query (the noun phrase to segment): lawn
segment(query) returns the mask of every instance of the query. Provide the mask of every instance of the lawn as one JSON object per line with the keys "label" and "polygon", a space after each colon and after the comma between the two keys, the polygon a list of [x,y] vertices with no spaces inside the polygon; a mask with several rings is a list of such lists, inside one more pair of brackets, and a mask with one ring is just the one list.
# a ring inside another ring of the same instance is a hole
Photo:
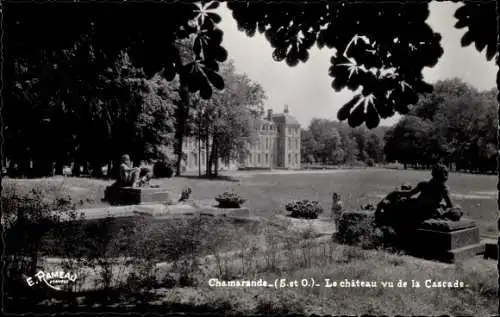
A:
{"label": "lawn", "polygon": [[[234,191],[240,193],[243,198],[248,199],[244,204],[258,215],[265,216],[284,212],[284,207],[287,202],[294,199],[307,199],[318,200],[324,208],[327,217],[331,203],[331,193],[336,190],[341,196],[346,209],[357,209],[362,204],[370,203],[375,204],[386,194],[395,187],[403,183],[415,184],[430,177],[430,171],[374,169],[346,170],[290,173],[275,173],[227,172],[227,176],[233,176],[233,180],[216,180],[200,179],[194,176],[154,180],[158,184],[170,191],[177,197],[185,186],[190,186],[193,191],[192,198],[196,200],[208,200],[225,191]],[[496,176],[486,175],[477,175],[458,173],[450,173],[448,184],[452,194],[452,200],[463,207],[466,217],[476,220],[480,227],[483,236],[496,236],[497,205]],[[19,185],[30,187],[39,182],[46,182],[63,184],[71,189],[72,195],[78,199],[82,199],[87,207],[103,205],[101,201],[105,188],[111,181],[96,180],[81,178],[65,178],[57,177],[34,180],[6,180],[7,183],[14,182]]]}
{"label": "lawn", "polygon": [[[159,306],[161,311],[214,311],[226,314],[268,314],[279,313],[396,315],[464,314],[489,315],[496,313],[498,298],[496,261],[484,260],[477,257],[455,265],[448,265],[375,250],[365,250],[337,244],[330,240],[316,244],[307,240],[308,232],[291,232],[281,223],[275,223],[272,215],[284,212],[285,202],[295,199],[312,199],[320,201],[328,215],[332,191],[339,192],[347,209],[357,209],[360,204],[375,203],[390,190],[403,183],[413,184],[429,178],[430,172],[374,169],[361,169],[318,172],[266,173],[232,172],[223,180],[207,180],[190,176],[154,181],[178,196],[185,186],[191,186],[194,200],[208,200],[225,191],[236,191],[248,200],[244,204],[257,214],[265,218],[259,224],[237,225],[221,219],[192,219],[170,224],[139,223],[140,230],[123,234],[127,239],[118,239],[109,250],[117,253],[120,245],[133,246],[138,258],[149,259],[152,254],[162,253],[161,260],[168,262],[164,269],[154,273],[164,286],[154,288],[155,297],[146,302]],[[496,235],[496,176],[451,173],[449,182],[453,200],[462,206],[467,216],[476,220],[480,224],[483,235]],[[312,278],[319,282],[328,277],[331,281],[352,280],[375,281],[379,285],[374,288],[289,288],[283,289],[210,287],[207,282],[210,278],[255,280],[264,279],[270,281],[283,278],[300,281],[305,278]],[[57,177],[34,180],[4,180],[4,184],[14,184],[27,189],[43,182],[68,187],[72,196],[88,207],[104,205],[100,200],[109,181],[78,178],[61,178]],[[400,279],[405,281],[418,280],[422,285],[427,279],[465,282],[467,287],[457,289],[398,287],[388,288],[381,285],[382,280],[396,282]],[[214,256],[195,265],[188,261],[175,267],[170,266],[177,257],[191,254],[205,258],[207,252]],[[85,310],[97,304],[103,306],[101,294],[87,302]],[[122,293],[114,304],[125,305]],[[180,275],[189,277],[181,283]],[[140,276],[149,276],[145,272],[138,271]],[[74,233],[73,240],[78,241],[78,236]]]}

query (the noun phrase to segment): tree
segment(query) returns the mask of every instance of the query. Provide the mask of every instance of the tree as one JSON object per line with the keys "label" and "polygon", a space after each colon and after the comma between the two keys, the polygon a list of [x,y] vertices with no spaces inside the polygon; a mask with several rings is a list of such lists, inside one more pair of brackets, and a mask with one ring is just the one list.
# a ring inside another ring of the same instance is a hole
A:
{"label": "tree", "polygon": [[305,162],[310,164],[316,162],[316,158],[314,154],[317,150],[318,145],[311,132],[307,129],[302,129],[301,132],[301,157],[304,161]]}
{"label": "tree", "polygon": [[368,131],[362,127],[354,129],[351,132],[351,136],[355,141],[357,145],[358,152],[357,159],[358,161],[365,162],[367,161],[369,157],[367,151],[367,145]]}
{"label": "tree", "polygon": [[[493,108],[493,103],[488,101],[484,93],[473,92],[475,93],[451,97],[446,100],[439,109],[433,122],[439,130],[439,135],[449,153],[449,159],[456,164],[458,169],[474,170],[478,168],[478,163],[477,159],[482,151],[488,149],[487,143],[496,143],[488,131],[495,130],[491,118],[491,111],[487,108]],[[491,154],[482,152],[484,156],[488,156]]]}
{"label": "tree", "polygon": [[[116,149],[106,146],[117,134],[109,135],[109,106],[103,91],[109,91],[109,85],[118,82],[109,76],[139,76],[135,84],[129,83],[115,89],[123,98],[132,100],[139,97],[143,80],[151,80],[156,74],[170,81],[177,77],[185,84],[182,91],[197,92],[204,98],[210,98],[213,88],[224,89],[223,79],[217,74],[218,64],[227,58],[227,52],[221,47],[222,33],[216,26],[221,17],[210,11],[217,8],[217,3],[204,4],[180,3],[169,5],[150,4],[139,7],[135,5],[91,4],[66,6],[57,4],[21,4],[11,3],[5,4],[5,34],[3,44],[9,48],[4,55],[5,96],[4,115],[12,122],[6,121],[11,137],[7,135],[7,140],[14,140],[15,135],[24,135],[27,147],[16,153],[8,152],[9,157],[23,157],[22,165],[29,166],[29,162],[33,161],[37,176],[50,175],[54,159],[60,168],[64,162],[74,160],[76,166],[99,165],[103,158],[89,157],[93,152],[105,156],[110,151],[116,154]],[[186,63],[181,61],[181,53],[176,43],[193,37],[193,45],[188,49],[192,59]],[[26,121],[17,123],[16,108],[28,108],[30,128],[22,128]],[[129,57],[130,66],[117,72],[115,68],[125,54]],[[122,95],[126,85],[136,91],[128,91],[129,97]],[[158,39],[156,30],[162,30],[162,40]],[[57,31],[63,24],[65,32],[61,33]],[[57,33],[61,34],[56,40],[52,35]],[[8,146],[12,151],[16,146]]]}
{"label": "tree", "polygon": [[201,121],[193,126],[198,126],[198,132],[193,134],[204,135],[206,144],[210,140],[211,149],[208,153],[209,146],[206,147],[208,160],[206,175],[211,176],[217,176],[219,157],[225,160],[238,159],[246,155],[248,144],[252,143],[255,130],[253,126],[253,120],[257,118],[262,113],[264,101],[267,98],[261,85],[252,81],[246,74],[237,74],[233,61],[230,60],[222,65],[221,70],[221,74],[224,79],[226,86],[224,90],[219,92],[215,92],[211,98],[207,100],[202,100],[198,98],[198,106],[197,113],[192,117]]}
{"label": "tree", "polygon": [[332,124],[332,122],[326,119],[322,119],[314,118],[311,122],[308,128],[315,142],[315,149],[313,153],[316,159],[320,161],[324,164],[331,163],[335,162],[336,163],[339,157],[338,151],[340,150],[341,145],[341,141],[340,136],[337,130]]}
{"label": "tree", "polygon": [[399,160],[408,164],[414,164],[427,165],[438,159],[455,164],[458,169],[473,171],[491,169],[492,163],[496,156],[494,152],[496,148],[496,109],[495,90],[480,92],[457,78],[438,82],[433,92],[421,98],[418,104],[411,110],[411,114],[402,119],[387,136],[387,141],[385,151],[390,160]]}
{"label": "tree", "polygon": [[367,156],[375,162],[379,163],[383,161],[384,160],[383,145],[382,141],[376,134],[372,133],[368,135],[368,137],[366,145],[366,150]]}
{"label": "tree", "polygon": [[418,102],[414,105],[410,111],[410,113],[419,117],[425,120],[433,120],[435,114],[443,103],[449,98],[467,95],[477,94],[478,92],[476,89],[469,85],[459,78],[452,78],[450,79],[437,81],[434,85],[432,93],[421,94]]}
{"label": "tree", "polygon": [[432,144],[430,137],[432,125],[429,121],[420,119],[419,117],[408,115],[400,120],[393,128],[389,130],[386,136],[384,150],[388,161],[398,161],[404,164],[406,168],[408,164],[413,165],[427,165],[432,163],[431,158],[438,154]]}
{"label": "tree", "polygon": [[339,123],[336,127],[341,137],[341,142],[343,158],[342,164],[351,164],[355,163],[358,157],[359,152],[358,145],[356,141],[351,134],[351,128],[345,124]]}

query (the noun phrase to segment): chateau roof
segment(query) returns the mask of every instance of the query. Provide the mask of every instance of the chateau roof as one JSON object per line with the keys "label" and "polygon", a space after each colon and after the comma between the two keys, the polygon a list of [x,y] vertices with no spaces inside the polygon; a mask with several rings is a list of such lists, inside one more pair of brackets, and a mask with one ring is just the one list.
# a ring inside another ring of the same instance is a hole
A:
{"label": "chateau roof", "polygon": [[284,113],[281,113],[273,115],[273,119],[277,119],[279,121],[283,122],[283,120],[286,125],[293,125],[300,126],[300,124],[297,120],[296,118],[291,115]]}
{"label": "chateau roof", "polygon": [[260,129],[264,124],[268,124],[270,125],[275,123],[266,119],[260,118],[252,118],[251,121],[254,126],[254,127]]}

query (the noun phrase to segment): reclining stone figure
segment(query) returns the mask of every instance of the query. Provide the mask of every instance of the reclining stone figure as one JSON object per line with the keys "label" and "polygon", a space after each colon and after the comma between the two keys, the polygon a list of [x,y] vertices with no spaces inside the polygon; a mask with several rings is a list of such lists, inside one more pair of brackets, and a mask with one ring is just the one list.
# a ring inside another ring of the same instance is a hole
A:
{"label": "reclining stone figure", "polygon": [[[377,206],[375,213],[375,217],[377,224],[393,227],[396,231],[408,229],[415,229],[424,221],[430,219],[439,219],[457,221],[462,217],[463,213],[460,207],[455,207],[452,202],[449,196],[449,191],[446,182],[448,178],[448,172],[447,167],[441,164],[436,164],[432,170],[432,177],[429,181],[419,182],[415,188],[405,185],[398,189],[388,194]],[[412,197],[419,193],[417,198]]]}

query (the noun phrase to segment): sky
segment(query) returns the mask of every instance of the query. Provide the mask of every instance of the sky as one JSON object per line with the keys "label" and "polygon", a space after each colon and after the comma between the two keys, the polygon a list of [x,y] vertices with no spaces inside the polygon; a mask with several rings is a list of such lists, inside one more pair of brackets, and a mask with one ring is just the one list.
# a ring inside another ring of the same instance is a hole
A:
{"label": "sky", "polygon": [[[353,93],[346,89],[336,93],[331,87],[332,78],[327,75],[330,64],[331,51],[327,49],[319,50],[315,45],[309,52],[309,60],[294,67],[290,67],[284,62],[275,62],[272,58],[272,49],[263,34],[257,33],[252,37],[248,37],[245,33],[238,30],[236,22],[232,17],[230,12],[224,4],[218,9],[223,21],[218,26],[224,31],[223,44],[229,54],[229,59],[234,60],[237,72],[247,74],[249,78],[261,84],[268,97],[265,104],[265,109],[273,109],[274,113],[282,112],[285,104],[289,106],[290,114],[296,117],[300,123],[305,129],[313,118],[323,118],[337,121],[337,112],[340,107],[352,98]],[[458,77],[481,90],[491,89],[496,86],[495,79],[497,70],[494,60],[487,62],[484,54],[478,53],[473,45],[465,48],[461,47],[460,40],[466,29],[454,29],[455,21],[454,12],[461,4],[450,2],[431,2],[430,7],[430,14],[427,22],[436,32],[441,34],[442,38],[441,42],[444,52],[437,65],[432,68],[425,68],[423,73],[425,81],[431,83],[453,77]],[[382,120],[380,124],[386,126],[393,125],[401,118],[397,115],[391,118]]]}

